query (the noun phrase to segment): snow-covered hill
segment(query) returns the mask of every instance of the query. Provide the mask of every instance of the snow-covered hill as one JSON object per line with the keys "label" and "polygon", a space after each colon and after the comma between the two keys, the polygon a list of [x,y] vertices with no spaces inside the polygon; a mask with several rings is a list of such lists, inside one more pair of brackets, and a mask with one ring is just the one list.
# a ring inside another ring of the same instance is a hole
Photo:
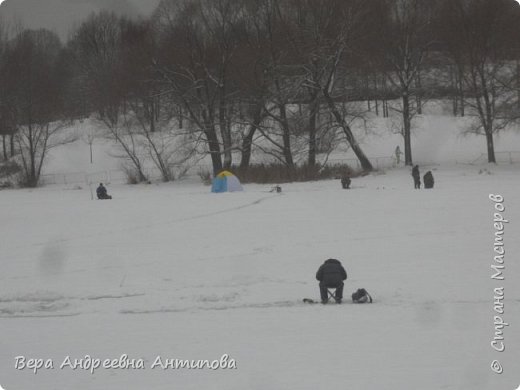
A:
{"label": "snow-covered hill", "polygon": [[[438,164],[456,164],[483,163],[487,161],[486,143],[484,136],[466,133],[473,119],[469,117],[452,117],[447,106],[437,102],[431,102],[427,108],[427,114],[414,118],[414,127],[412,139],[413,162],[422,166],[434,166]],[[79,136],[75,143],[52,150],[43,169],[44,182],[57,183],[84,183],[86,175],[96,181],[110,177],[111,181],[122,183],[126,180],[121,170],[124,160],[115,156],[125,155],[114,144],[102,136],[103,130],[96,121],[86,120],[74,124],[70,130]],[[386,169],[394,164],[394,152],[397,145],[404,151],[402,135],[396,133],[401,120],[396,112],[392,112],[392,118],[383,118],[372,115],[367,122],[357,122],[353,124],[358,140],[376,168]],[[496,158],[499,163],[520,162],[520,128],[514,127],[495,135]],[[357,160],[351,150],[343,145],[327,159],[330,163],[345,162],[356,168]],[[93,158],[91,163],[89,145],[86,141],[89,134],[96,134],[93,144]],[[211,167],[211,162],[209,158],[200,162],[205,167]],[[255,162],[264,161],[265,155],[257,154]],[[240,157],[236,154],[234,163],[240,162]],[[153,166],[150,161],[148,165],[151,173]]]}

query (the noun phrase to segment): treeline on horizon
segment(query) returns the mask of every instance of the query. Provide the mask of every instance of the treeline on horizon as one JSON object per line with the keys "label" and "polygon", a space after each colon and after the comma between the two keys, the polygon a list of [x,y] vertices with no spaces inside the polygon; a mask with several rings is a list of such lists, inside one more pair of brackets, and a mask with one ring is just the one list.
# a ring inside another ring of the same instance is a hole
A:
{"label": "treeline on horizon", "polygon": [[163,0],[149,19],[132,20],[107,12],[92,14],[72,32],[64,44],[52,31],[0,28],[0,132],[3,138],[3,159],[16,159],[23,169],[24,185],[37,186],[48,149],[72,140],[58,134],[69,121],[93,116],[120,146],[137,182],[147,180],[143,162],[148,157],[160,171],[164,181],[174,180],[174,167],[191,158],[210,154],[213,173],[235,166],[245,172],[250,165],[253,151],[267,155],[291,171],[303,163],[311,173],[321,169],[317,155],[330,152],[342,142],[353,150],[364,172],[374,168],[355,137],[353,122],[366,119],[368,111],[386,118],[391,110],[400,114],[406,166],[413,164],[411,142],[413,119],[428,100],[439,99],[451,102],[453,115],[474,117],[471,131],[484,135],[489,162],[495,162],[494,134],[517,123],[520,115],[520,6],[512,0]]}

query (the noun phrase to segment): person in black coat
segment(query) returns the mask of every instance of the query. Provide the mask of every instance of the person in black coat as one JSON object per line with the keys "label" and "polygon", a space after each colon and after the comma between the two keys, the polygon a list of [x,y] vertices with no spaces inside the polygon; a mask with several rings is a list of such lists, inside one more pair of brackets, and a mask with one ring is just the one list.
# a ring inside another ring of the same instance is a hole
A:
{"label": "person in black coat", "polygon": [[337,303],[341,303],[343,296],[343,291],[344,283],[343,281],[347,279],[347,274],[340,261],[333,259],[327,259],[319,268],[316,274],[316,278],[319,282],[321,301],[324,304],[328,302],[328,295],[327,288],[336,288],[335,299]]}
{"label": "person in black coat", "polygon": [[96,190],[97,198],[100,199],[112,199],[112,196],[108,195],[106,187],[102,184],[104,183],[100,183]]}
{"label": "person in black coat", "polygon": [[429,171],[424,175],[423,179],[424,183],[424,187],[427,189],[430,189],[434,187],[434,180],[433,175],[431,171]]}
{"label": "person in black coat", "polygon": [[415,165],[412,170],[412,174],[414,181],[414,188],[416,189],[420,189],[421,184],[420,177],[420,173],[418,165]]}
{"label": "person in black coat", "polygon": [[343,175],[341,178],[341,184],[343,189],[350,189],[351,180],[349,176],[347,175]]}

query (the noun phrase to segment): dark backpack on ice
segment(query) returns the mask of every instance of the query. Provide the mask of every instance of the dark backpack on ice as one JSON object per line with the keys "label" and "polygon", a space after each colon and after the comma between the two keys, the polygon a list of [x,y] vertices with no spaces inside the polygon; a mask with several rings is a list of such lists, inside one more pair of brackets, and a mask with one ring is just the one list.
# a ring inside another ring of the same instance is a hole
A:
{"label": "dark backpack on ice", "polygon": [[370,295],[364,288],[361,288],[352,294],[352,299],[353,303],[372,303],[373,301],[372,297]]}

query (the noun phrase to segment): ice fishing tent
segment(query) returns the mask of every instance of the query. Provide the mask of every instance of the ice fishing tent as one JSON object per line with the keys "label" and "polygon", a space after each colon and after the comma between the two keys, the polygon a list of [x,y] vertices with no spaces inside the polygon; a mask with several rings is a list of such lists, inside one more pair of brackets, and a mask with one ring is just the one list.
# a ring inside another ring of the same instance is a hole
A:
{"label": "ice fishing tent", "polygon": [[228,171],[223,171],[214,177],[212,184],[212,192],[214,193],[229,192],[242,191],[243,189],[239,180],[235,175]]}

